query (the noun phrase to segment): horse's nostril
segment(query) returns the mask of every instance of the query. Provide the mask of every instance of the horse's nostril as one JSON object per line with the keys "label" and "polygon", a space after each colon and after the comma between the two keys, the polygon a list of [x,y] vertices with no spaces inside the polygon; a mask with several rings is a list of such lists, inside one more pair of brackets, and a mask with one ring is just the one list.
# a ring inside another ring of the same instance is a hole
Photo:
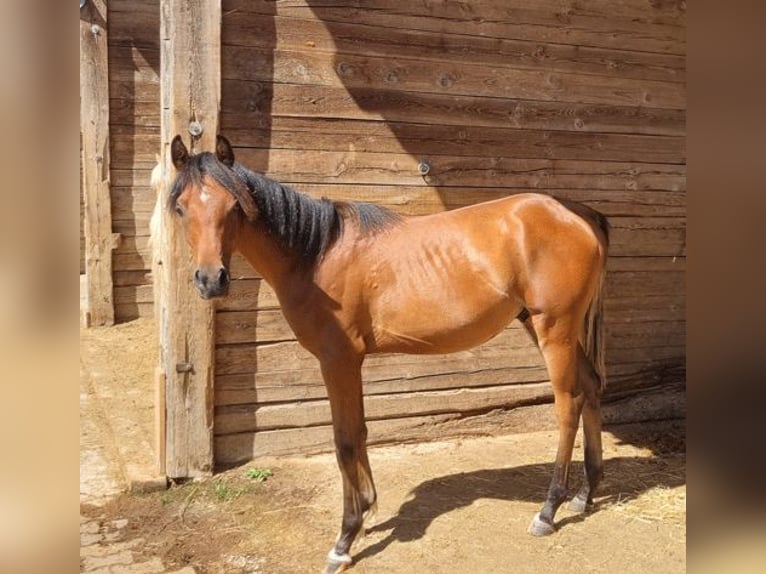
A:
{"label": "horse's nostril", "polygon": [[218,277],[219,283],[219,285],[224,286],[228,285],[228,284],[230,280],[230,276],[228,271],[226,268],[222,267],[219,271]]}
{"label": "horse's nostril", "polygon": [[199,269],[197,269],[194,274],[194,279],[195,283],[200,284],[202,283],[202,277]]}

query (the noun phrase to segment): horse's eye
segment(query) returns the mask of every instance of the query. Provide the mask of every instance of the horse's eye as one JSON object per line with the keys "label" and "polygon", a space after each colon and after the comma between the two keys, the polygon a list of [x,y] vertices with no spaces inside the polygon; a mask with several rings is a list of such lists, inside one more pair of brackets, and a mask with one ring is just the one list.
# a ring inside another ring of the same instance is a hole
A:
{"label": "horse's eye", "polygon": [[183,216],[184,212],[182,207],[180,205],[176,204],[174,209],[176,213],[180,216]]}

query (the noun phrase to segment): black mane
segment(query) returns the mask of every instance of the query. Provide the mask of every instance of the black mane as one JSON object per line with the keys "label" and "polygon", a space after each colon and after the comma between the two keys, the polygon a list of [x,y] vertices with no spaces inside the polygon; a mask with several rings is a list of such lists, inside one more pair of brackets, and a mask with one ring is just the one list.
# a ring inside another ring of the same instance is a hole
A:
{"label": "black mane", "polygon": [[310,262],[316,261],[342,233],[343,224],[342,219],[334,203],[326,199],[316,200],[294,190],[288,186],[251,171],[240,164],[235,162],[233,168],[236,174],[244,181],[252,195],[257,207],[259,221],[286,247],[298,253],[303,260]]}
{"label": "black mane", "polygon": [[[288,186],[256,173],[235,162],[231,169],[219,161],[214,154],[206,152],[190,157],[187,166],[179,171],[170,196],[171,208],[186,187],[192,183],[199,185],[204,175],[209,176],[235,196],[250,220],[263,224],[282,246],[296,253],[305,265],[312,265],[318,261],[342,234],[345,220],[354,220],[363,234],[373,233],[395,224],[401,219],[399,215],[382,206],[363,202],[337,202],[324,198],[317,200]],[[254,202],[254,209],[247,209]]]}
{"label": "black mane", "polygon": [[234,163],[233,171],[244,181],[251,193],[257,206],[259,219],[275,237],[279,239],[283,245],[297,253],[308,264],[315,263],[342,234],[345,218],[352,218],[357,222],[362,233],[371,233],[392,225],[400,219],[398,215],[382,206],[361,202],[335,202],[325,198],[317,200],[288,186],[251,171],[238,163]]}

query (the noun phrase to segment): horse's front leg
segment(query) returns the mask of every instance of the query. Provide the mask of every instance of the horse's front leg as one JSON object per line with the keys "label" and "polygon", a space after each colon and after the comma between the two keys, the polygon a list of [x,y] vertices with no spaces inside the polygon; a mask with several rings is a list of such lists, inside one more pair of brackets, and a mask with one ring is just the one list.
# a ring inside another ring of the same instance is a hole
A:
{"label": "horse's front leg", "polygon": [[350,548],[362,526],[366,512],[375,510],[376,494],[366,449],[367,430],[364,418],[361,373],[362,357],[351,355],[320,360],[323,376],[327,389],[331,408],[337,459],[343,482],[343,515],[340,534],[335,545],[329,553],[325,574],[333,574],[345,570],[352,561],[350,554]]}

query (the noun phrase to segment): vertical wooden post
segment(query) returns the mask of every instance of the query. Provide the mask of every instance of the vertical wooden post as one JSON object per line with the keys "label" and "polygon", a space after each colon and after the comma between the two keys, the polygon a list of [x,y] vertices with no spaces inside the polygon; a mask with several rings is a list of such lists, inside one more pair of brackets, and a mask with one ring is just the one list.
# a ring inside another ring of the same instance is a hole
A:
{"label": "vertical wooden post", "polygon": [[85,325],[110,325],[114,323],[112,272],[112,254],[116,241],[112,232],[109,163],[109,108],[107,36],[107,13],[105,0],[90,0],[80,11],[80,115],[82,186],[84,201],[85,265],[87,287],[87,309],[83,318]]}
{"label": "vertical wooden post", "polygon": [[[183,234],[169,209],[162,209],[159,259],[161,300],[158,307],[160,331],[162,373],[165,379],[165,420],[166,442],[165,473],[171,478],[206,476],[213,472],[213,379],[214,357],[214,311],[211,303],[200,298],[191,281],[193,268]],[[161,96],[162,180],[160,200],[166,206],[174,171],[169,152],[169,143],[176,134],[181,135],[194,153],[214,149],[218,123],[220,92],[220,33],[221,13],[220,0],[161,0]]]}

